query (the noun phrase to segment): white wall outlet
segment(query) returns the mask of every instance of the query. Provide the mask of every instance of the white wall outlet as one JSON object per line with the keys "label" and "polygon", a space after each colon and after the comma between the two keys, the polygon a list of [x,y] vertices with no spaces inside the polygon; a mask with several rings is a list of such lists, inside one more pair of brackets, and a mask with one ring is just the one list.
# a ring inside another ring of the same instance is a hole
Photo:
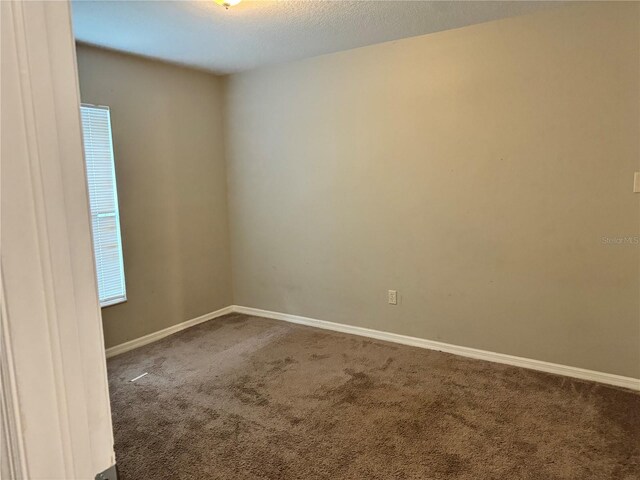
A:
{"label": "white wall outlet", "polygon": [[388,290],[388,303],[393,305],[397,305],[397,291],[395,290]]}
{"label": "white wall outlet", "polygon": [[635,172],[634,175],[634,193],[640,193],[640,172]]}

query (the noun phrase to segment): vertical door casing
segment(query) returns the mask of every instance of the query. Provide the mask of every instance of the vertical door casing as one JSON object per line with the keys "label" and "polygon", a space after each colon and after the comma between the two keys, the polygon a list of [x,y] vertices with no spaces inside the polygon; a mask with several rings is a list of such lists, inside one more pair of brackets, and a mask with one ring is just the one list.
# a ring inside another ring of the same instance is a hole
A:
{"label": "vertical door casing", "polygon": [[0,6],[2,27],[1,111],[1,257],[3,297],[1,354],[3,415],[7,416],[8,427],[3,435],[10,438],[11,474],[17,477],[60,479],[92,478],[115,463],[102,328],[95,273],[79,111],[79,96],[74,43],[68,1],[3,2]]}

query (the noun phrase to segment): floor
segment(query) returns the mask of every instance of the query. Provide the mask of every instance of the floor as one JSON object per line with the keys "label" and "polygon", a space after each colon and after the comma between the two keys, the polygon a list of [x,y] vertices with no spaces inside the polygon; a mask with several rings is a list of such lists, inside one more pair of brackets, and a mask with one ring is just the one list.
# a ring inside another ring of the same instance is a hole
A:
{"label": "floor", "polygon": [[[636,480],[640,478],[640,393],[502,365],[234,313],[199,325],[108,361],[117,461],[122,479],[429,479],[466,480],[515,479]],[[147,371],[147,376],[129,381]]]}

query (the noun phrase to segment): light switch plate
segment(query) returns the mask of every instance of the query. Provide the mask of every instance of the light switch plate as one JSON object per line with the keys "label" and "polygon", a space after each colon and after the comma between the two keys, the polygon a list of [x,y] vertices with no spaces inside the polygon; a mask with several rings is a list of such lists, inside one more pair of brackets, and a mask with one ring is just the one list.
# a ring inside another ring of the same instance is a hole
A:
{"label": "light switch plate", "polygon": [[632,190],[636,193],[640,193],[640,172],[635,172],[634,177],[634,190]]}

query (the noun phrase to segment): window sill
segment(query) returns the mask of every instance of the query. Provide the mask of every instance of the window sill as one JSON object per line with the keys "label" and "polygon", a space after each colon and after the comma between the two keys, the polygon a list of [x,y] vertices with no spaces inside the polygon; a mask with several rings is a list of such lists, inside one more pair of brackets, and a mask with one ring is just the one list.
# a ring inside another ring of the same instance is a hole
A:
{"label": "window sill", "polygon": [[106,302],[100,303],[100,308],[105,308],[127,302],[127,298],[125,297],[121,297],[123,298],[117,298],[105,301]]}

